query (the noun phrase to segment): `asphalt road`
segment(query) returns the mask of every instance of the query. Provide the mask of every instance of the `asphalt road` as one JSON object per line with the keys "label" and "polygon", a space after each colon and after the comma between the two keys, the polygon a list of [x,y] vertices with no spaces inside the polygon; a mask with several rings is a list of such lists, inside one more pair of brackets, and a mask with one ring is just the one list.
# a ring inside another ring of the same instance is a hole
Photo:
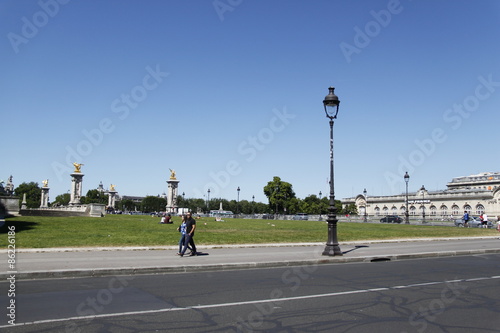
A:
{"label": "asphalt road", "polygon": [[[500,325],[500,254],[484,254],[480,255],[379,262],[351,263],[212,272],[58,279],[18,281],[16,285],[16,326],[8,327],[10,332],[323,332],[497,332]],[[2,330],[8,326],[6,319],[2,316]],[[1,282],[0,286],[4,291],[8,282]],[[5,305],[6,297],[2,294],[1,304]]]}

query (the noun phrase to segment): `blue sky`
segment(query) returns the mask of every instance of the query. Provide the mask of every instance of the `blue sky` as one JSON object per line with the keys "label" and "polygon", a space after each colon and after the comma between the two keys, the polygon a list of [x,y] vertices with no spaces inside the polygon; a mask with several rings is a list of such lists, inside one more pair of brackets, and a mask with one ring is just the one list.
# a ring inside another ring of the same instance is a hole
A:
{"label": "blue sky", "polygon": [[176,170],[180,191],[187,197],[204,197],[210,187],[212,198],[236,199],[239,186],[241,199],[267,202],[262,189],[275,175],[292,184],[298,197],[329,192],[329,126],[321,102],[332,85],[342,104],[334,127],[336,199],[358,195],[365,187],[370,195],[390,195],[404,192],[403,172],[410,172],[410,192],[424,186],[429,190],[443,189],[453,177],[500,170],[497,133],[500,116],[500,4],[496,1],[385,1],[266,1],[262,0],[168,1],[82,1],[52,0],[30,1],[4,0],[0,3],[0,104],[3,151],[0,166],[0,180],[13,176],[14,184],[49,179],[51,200],[70,189],[72,162],[83,163],[83,191],[113,184],[121,195],[155,195],[166,192],[170,169]]}

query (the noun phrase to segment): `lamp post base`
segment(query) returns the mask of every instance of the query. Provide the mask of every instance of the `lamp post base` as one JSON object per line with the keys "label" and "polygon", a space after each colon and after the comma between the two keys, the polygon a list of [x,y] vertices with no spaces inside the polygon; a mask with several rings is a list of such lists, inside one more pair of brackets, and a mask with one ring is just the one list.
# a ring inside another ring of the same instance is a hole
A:
{"label": "lamp post base", "polygon": [[343,254],[338,245],[326,245],[322,255],[329,256],[342,256]]}
{"label": "lamp post base", "polygon": [[[337,235],[337,224],[338,220],[336,219],[335,210],[335,206],[331,203],[330,209],[330,213],[327,220],[328,224],[328,237],[325,248],[322,255],[329,256],[342,256],[343,254],[340,249],[338,240]],[[331,201],[333,204],[333,200]],[[332,198],[333,199],[333,195]]]}

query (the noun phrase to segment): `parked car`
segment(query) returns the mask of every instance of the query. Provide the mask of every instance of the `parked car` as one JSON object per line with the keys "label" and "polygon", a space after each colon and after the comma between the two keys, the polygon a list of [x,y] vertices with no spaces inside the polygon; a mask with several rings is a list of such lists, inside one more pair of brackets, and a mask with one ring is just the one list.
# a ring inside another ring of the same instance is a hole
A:
{"label": "parked car", "polygon": [[402,218],[396,215],[388,215],[379,220],[382,223],[400,223],[402,222]]}
{"label": "parked car", "polygon": [[262,219],[274,219],[274,215],[272,214],[263,214],[262,217]]}
{"label": "parked car", "polygon": [[[476,228],[481,226],[481,221],[479,217],[471,216],[470,216],[468,221],[467,226],[468,227]],[[465,227],[465,221],[462,219],[458,219],[456,220],[455,221],[455,226],[460,227]],[[487,228],[493,228],[493,224],[490,219],[489,221],[488,219]]]}
{"label": "parked car", "polygon": [[296,213],[298,214],[294,215],[293,219],[296,220],[308,220],[308,214],[304,213]]}

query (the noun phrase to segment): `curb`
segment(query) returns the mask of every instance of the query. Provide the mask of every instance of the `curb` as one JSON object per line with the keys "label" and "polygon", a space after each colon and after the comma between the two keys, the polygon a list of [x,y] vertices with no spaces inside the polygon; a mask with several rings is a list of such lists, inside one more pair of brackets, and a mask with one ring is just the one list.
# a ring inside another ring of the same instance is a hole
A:
{"label": "curb", "polygon": [[[82,252],[105,251],[143,251],[166,250],[176,250],[179,245],[172,245],[170,246],[143,246],[121,247],[101,247],[49,248],[17,248],[15,253],[43,253],[66,252]],[[339,242],[339,245],[352,245],[367,244],[390,243],[415,242],[445,241],[464,240],[496,239],[500,236],[495,236],[460,237],[421,238],[394,239],[378,240],[364,240],[343,242]],[[238,244],[216,245],[210,245],[196,244],[201,249],[236,248],[248,248],[271,247],[287,247],[310,246],[316,246],[325,245],[325,242],[313,242],[309,243],[294,243],[252,244]],[[0,253],[7,253],[8,249],[0,249]]]}
{"label": "curb", "polygon": [[[37,279],[70,278],[95,277],[102,277],[116,275],[134,275],[157,274],[220,271],[247,269],[288,267],[299,266],[308,266],[337,263],[376,262],[429,258],[458,256],[500,253],[500,248],[496,249],[461,250],[457,251],[426,252],[409,254],[368,256],[364,257],[336,257],[315,259],[297,260],[290,260],[258,263],[256,262],[221,264],[195,265],[145,267],[139,268],[85,269],[77,269],[42,271],[14,272],[17,280]],[[0,279],[6,279],[10,276],[9,272],[5,273],[0,273]]]}

